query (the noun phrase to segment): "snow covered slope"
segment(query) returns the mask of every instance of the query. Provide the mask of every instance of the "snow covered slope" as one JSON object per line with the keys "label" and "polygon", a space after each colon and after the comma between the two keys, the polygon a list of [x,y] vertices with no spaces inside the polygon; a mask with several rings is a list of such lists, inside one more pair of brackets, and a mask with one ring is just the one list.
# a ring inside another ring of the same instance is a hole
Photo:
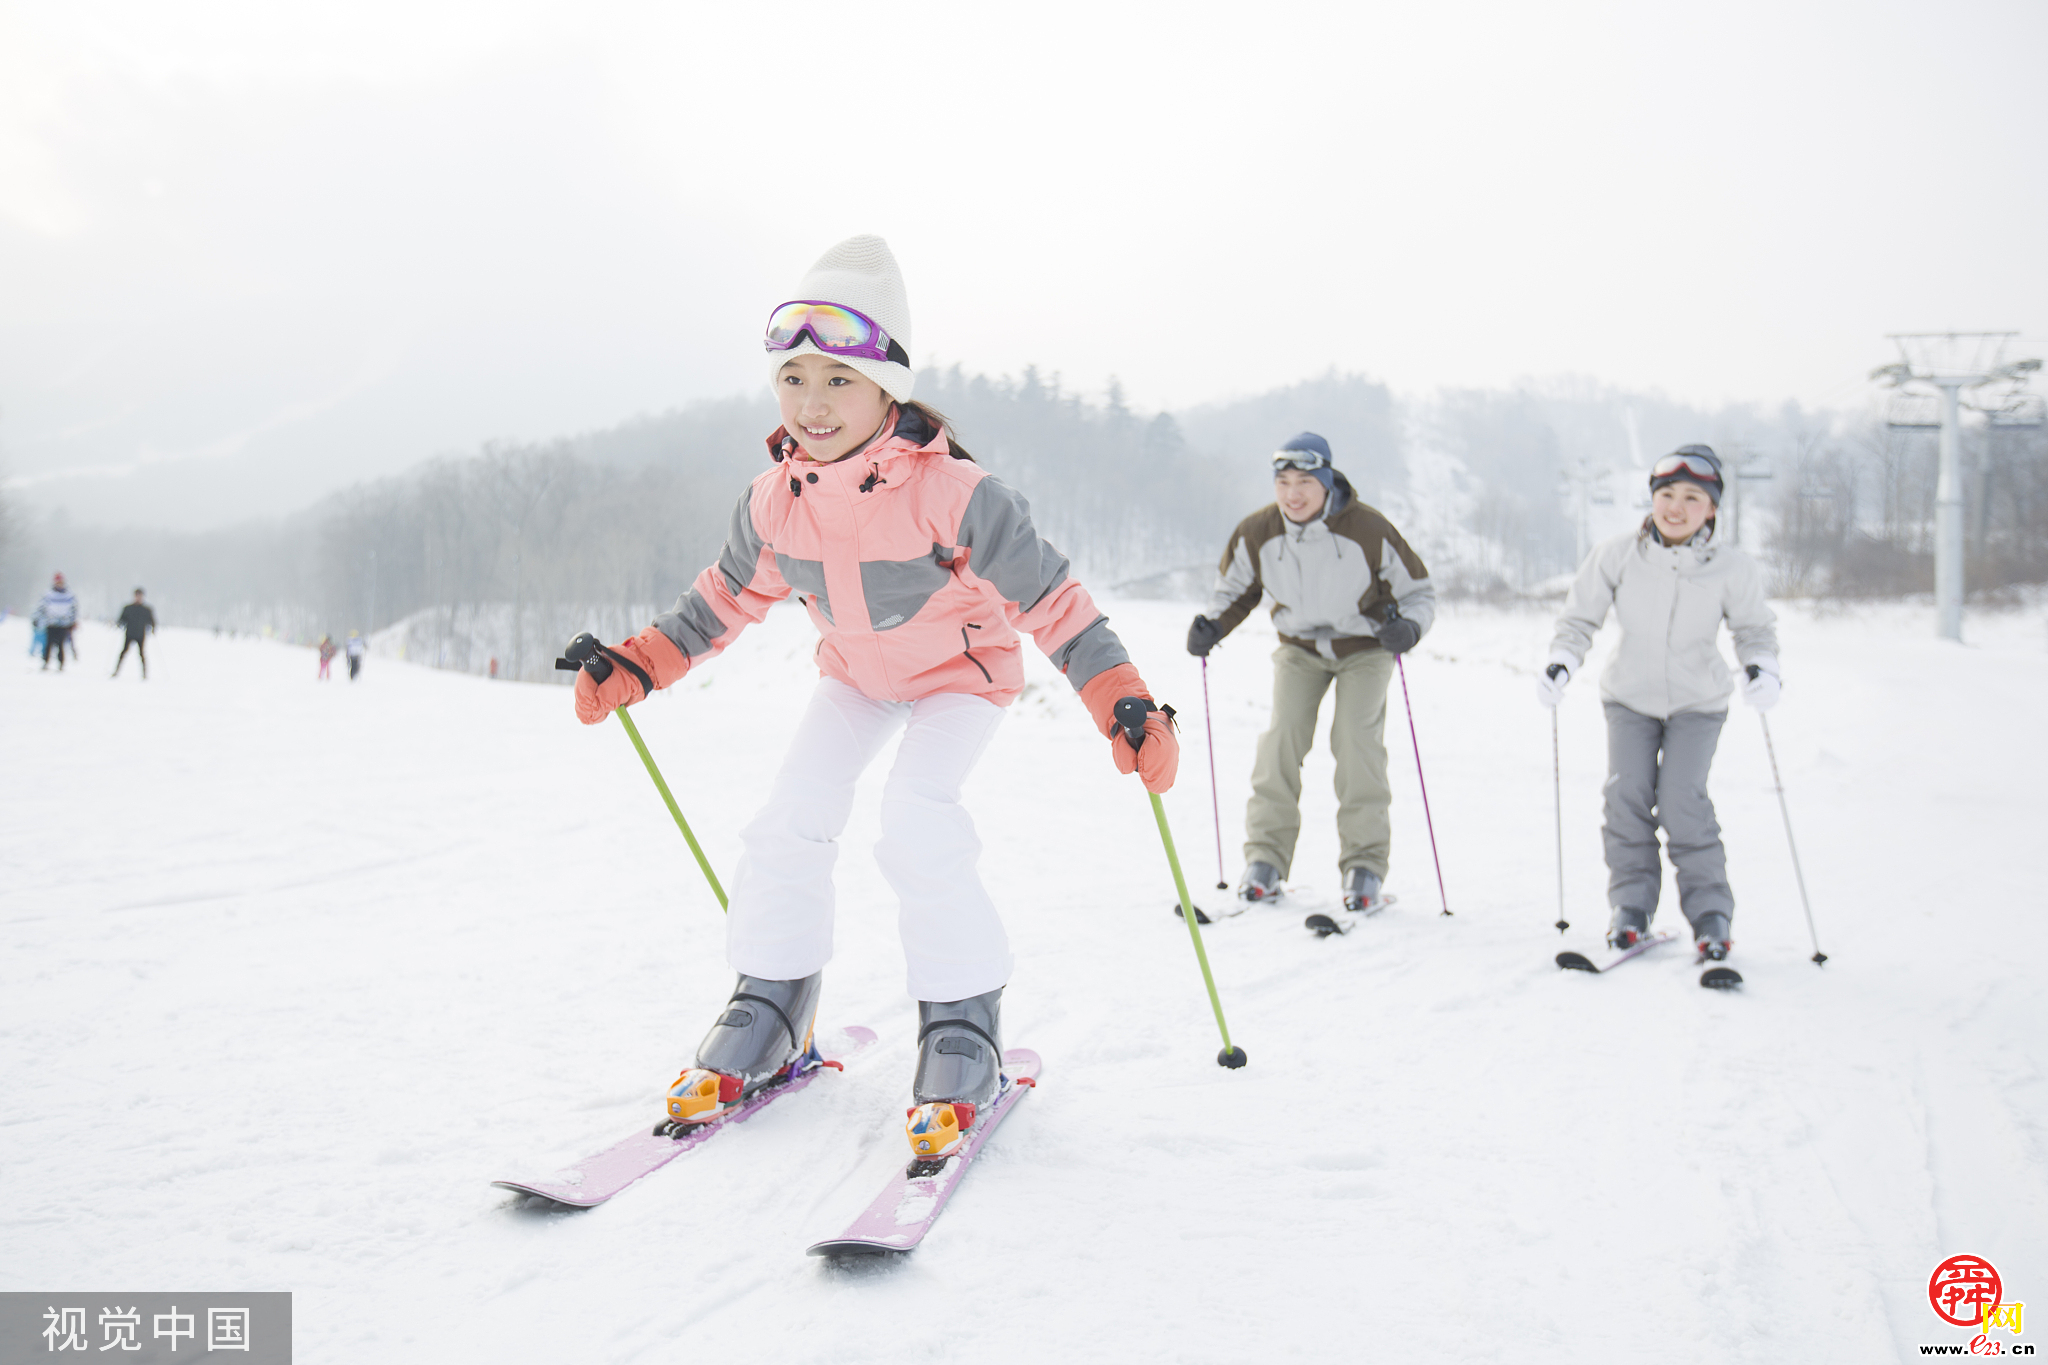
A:
{"label": "snow covered slope", "polygon": [[[1828,965],[1810,953],[1756,716],[1736,708],[1714,774],[1736,888],[1740,995],[1698,990],[1688,954],[1669,950],[1606,978],[1557,972],[1549,725],[1529,694],[1548,631],[1541,613],[1452,608],[1407,666],[1454,917],[1438,907],[1399,692],[1390,715],[1400,905],[1343,938],[1315,941],[1300,920],[1336,897],[1329,756],[1312,757],[1296,898],[1214,926],[1207,944],[1245,1070],[1218,1069],[1216,1035],[1142,791],[1114,774],[1077,701],[1042,660],[969,791],[1020,961],[1004,1010],[1008,1037],[1045,1055],[1044,1085],[1000,1132],[922,1251],[895,1264],[835,1269],[801,1252],[860,1208],[896,1161],[914,1051],[888,893],[873,865],[875,772],[841,857],[841,933],[820,1022],[872,1024],[877,1051],[590,1214],[534,1207],[486,1182],[555,1166],[646,1123],[728,990],[719,911],[618,726],[577,726],[565,692],[370,661],[362,681],[316,684],[309,651],[171,630],[154,643],[151,681],[105,678],[118,637],[89,626],[83,666],[61,677],[24,662],[25,623],[0,629],[0,1289],[294,1289],[304,1362],[778,1360],[1891,1360],[1942,1339],[1923,1292],[1936,1261],[1962,1251],[1992,1258],[2014,1298],[2048,1297],[2048,1018],[2042,844],[2048,657],[2039,613],[1974,622],[1971,648],[1935,643],[1924,610],[1786,616],[1787,701],[1772,717]],[[779,611],[720,661],[635,715],[723,874],[810,685],[810,630],[796,611]],[[1187,755],[1168,808],[1195,887],[1216,881],[1197,666],[1179,649],[1188,607],[1136,601],[1108,607],[1151,683],[1184,712]],[[1577,684],[1562,710],[1571,945],[1594,944],[1605,921],[1597,824],[1604,741],[1593,687]],[[1249,625],[1211,664],[1226,844],[1235,845],[1273,641]]]}

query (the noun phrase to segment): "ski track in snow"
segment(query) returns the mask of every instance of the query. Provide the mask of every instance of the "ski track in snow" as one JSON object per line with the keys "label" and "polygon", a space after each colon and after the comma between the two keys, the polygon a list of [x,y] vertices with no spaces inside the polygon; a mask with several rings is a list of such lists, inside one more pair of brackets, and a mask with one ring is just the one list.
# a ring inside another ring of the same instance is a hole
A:
{"label": "ski track in snow", "polygon": [[[730,988],[717,906],[619,728],[575,725],[566,689],[495,683],[370,658],[362,681],[315,684],[311,651],[172,629],[152,643],[152,680],[105,678],[119,635],[88,624],[82,664],[61,677],[24,662],[26,623],[0,622],[0,1176],[0,1289],[293,1289],[302,1361],[672,1361],[724,1352],[805,1361],[1470,1359],[1480,1361],[1898,1359],[1945,1335],[1925,1306],[1925,1278],[1947,1254],[1987,1255],[2018,1299],[2048,1296],[2048,1092],[2043,1083],[2040,763],[2048,756],[2048,658],[2040,613],[1973,616],[1968,648],[1935,642],[1925,608],[1782,609],[1787,700],[1771,717],[1828,965],[1814,968],[1756,716],[1734,707],[1713,774],[1737,895],[1739,994],[1704,992],[1682,944],[1602,978],[1552,968],[1557,949],[1594,946],[1605,922],[1598,825],[1605,736],[1590,675],[1562,707],[1570,935],[1557,936],[1549,723],[1530,696],[1549,613],[1452,605],[1407,666],[1453,912],[1439,908],[1398,684],[1388,707],[1399,905],[1326,942],[1300,924],[1337,899],[1330,756],[1310,757],[1296,894],[1205,931],[1243,1071],[1227,1071],[1143,792],[1115,774],[1072,692],[1042,658],[968,791],[1019,961],[1005,1006],[1006,1039],[1046,1057],[1043,1084],[995,1136],[920,1252],[892,1263],[829,1265],[801,1253],[861,1209],[902,1154],[916,1012],[904,996],[892,901],[871,859],[882,765],[869,775],[839,863],[840,932],[820,1024],[868,1023],[880,1045],[594,1212],[571,1213],[490,1187],[494,1176],[550,1171],[645,1124]],[[807,622],[783,608],[718,661],[634,714],[722,876],[813,681]],[[1123,601],[1106,606],[1153,687],[1183,710],[1185,761],[1168,809],[1198,905],[1218,897],[1197,665],[1180,650],[1187,605]],[[1270,681],[1271,630],[1254,620],[1211,658],[1224,839],[1233,850]]]}

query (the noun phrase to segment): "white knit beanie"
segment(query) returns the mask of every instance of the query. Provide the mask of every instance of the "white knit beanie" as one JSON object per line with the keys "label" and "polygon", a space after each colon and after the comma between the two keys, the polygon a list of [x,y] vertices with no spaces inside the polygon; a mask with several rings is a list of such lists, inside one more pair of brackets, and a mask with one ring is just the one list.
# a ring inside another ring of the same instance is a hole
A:
{"label": "white knit beanie", "polygon": [[[804,300],[834,303],[857,310],[878,324],[908,354],[911,348],[910,316],[901,271],[884,238],[866,233],[846,240],[829,249],[808,271],[789,298],[778,302]],[[912,397],[915,375],[906,364],[857,357],[833,356],[876,383],[898,402]],[[786,362],[795,355],[819,351],[807,334],[794,349],[769,353],[772,385]]]}

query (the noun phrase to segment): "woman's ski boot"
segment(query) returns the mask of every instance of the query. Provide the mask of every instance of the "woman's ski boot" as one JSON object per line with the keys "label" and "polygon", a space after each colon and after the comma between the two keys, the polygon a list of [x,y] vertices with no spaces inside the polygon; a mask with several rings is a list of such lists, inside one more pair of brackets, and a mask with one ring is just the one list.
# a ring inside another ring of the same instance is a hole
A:
{"label": "woman's ski boot", "polygon": [[821,972],[797,980],[775,981],[741,975],[727,1005],[698,1049],[695,1067],[686,1069],[667,1092],[667,1119],[659,1133],[711,1122],[752,1094],[820,1062],[811,1038],[822,976]]}
{"label": "woman's ski boot", "polygon": [[1619,950],[1635,946],[1648,932],[1649,915],[1639,910],[1615,907],[1607,937],[1608,947]]}
{"label": "woman's ski boot", "polygon": [[1730,925],[1728,917],[1718,913],[1703,914],[1693,927],[1697,956],[1699,962],[1720,962],[1726,959],[1732,947],[1732,941],[1729,937]]}
{"label": "woman's ski boot", "polygon": [[1001,1073],[1000,1011],[1002,989],[998,989],[958,1002],[920,1002],[920,1057],[913,1088],[914,1105],[906,1111],[906,1132],[913,1159],[909,1171],[913,1176],[933,1173],[957,1150],[980,1112],[1000,1094],[1005,1081]]}

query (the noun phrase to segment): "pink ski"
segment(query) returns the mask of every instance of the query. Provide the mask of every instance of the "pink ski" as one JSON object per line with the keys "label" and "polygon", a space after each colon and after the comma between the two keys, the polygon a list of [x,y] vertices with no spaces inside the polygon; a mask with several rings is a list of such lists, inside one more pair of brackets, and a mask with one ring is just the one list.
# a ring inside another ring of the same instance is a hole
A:
{"label": "pink ski", "polygon": [[921,1242],[957,1187],[968,1164],[1016,1102],[1035,1084],[1042,1065],[1038,1053],[1025,1049],[1008,1049],[1003,1054],[1004,1087],[984,1118],[970,1129],[959,1152],[944,1160],[936,1172],[924,1176],[910,1171],[928,1163],[911,1163],[897,1173],[867,1209],[839,1236],[808,1247],[810,1255],[878,1254],[910,1251]]}
{"label": "pink ski", "polygon": [[787,1080],[758,1091],[715,1120],[689,1128],[674,1138],[661,1131],[643,1131],[546,1178],[532,1181],[498,1180],[492,1184],[576,1207],[595,1207],[728,1127],[745,1120],[782,1097],[803,1089],[825,1069],[835,1069],[869,1049],[878,1036],[866,1027],[852,1026],[843,1029],[849,1046],[836,1057],[820,1059]]}
{"label": "pink ski", "polygon": [[1599,959],[1590,959],[1580,953],[1569,950],[1558,953],[1555,960],[1558,968],[1596,972],[1604,972],[1653,948],[1674,940],[1675,936],[1667,931],[1643,936],[1629,948],[1611,951]]}

